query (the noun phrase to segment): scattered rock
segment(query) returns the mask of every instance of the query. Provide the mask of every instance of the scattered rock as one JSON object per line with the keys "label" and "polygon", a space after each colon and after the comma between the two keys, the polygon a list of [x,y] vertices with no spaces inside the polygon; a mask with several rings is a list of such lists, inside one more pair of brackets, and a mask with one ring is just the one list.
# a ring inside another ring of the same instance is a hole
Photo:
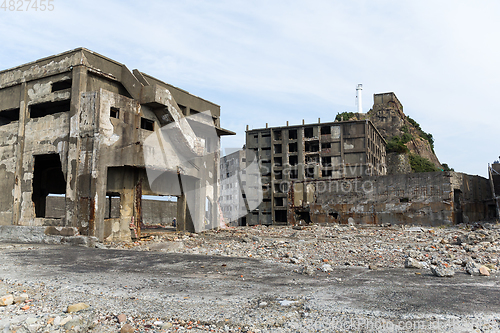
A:
{"label": "scattered rock", "polygon": [[490,275],[490,271],[489,268],[483,265],[484,266],[481,266],[479,270],[481,275],[484,276],[488,276]]}
{"label": "scattered rock", "polygon": [[14,299],[13,295],[9,295],[11,294],[0,297],[0,306],[7,306],[13,304],[14,300]]}
{"label": "scattered rock", "polygon": [[313,275],[315,271],[315,269],[311,266],[306,266],[302,267],[302,274],[307,275]]}
{"label": "scattered rock", "polygon": [[25,302],[28,298],[28,295],[25,293],[22,294],[15,297],[14,298],[14,303],[17,304]]}
{"label": "scattered rock", "polygon": [[161,328],[161,329],[165,330],[169,329],[173,327],[173,324],[169,322],[164,324],[163,324]]}
{"label": "scattered rock", "polygon": [[431,266],[431,271],[435,276],[442,277],[452,277],[455,275],[455,271],[450,267],[445,264],[441,263],[440,263],[436,266]]}
{"label": "scattered rock", "polygon": [[90,307],[88,304],[84,303],[76,303],[78,304],[73,304],[67,307],[67,313],[71,313],[76,312],[83,310],[84,310]]}
{"label": "scattered rock", "polygon": [[125,314],[121,314],[117,316],[117,319],[119,323],[121,323],[126,322],[127,318]]}
{"label": "scattered rock", "polygon": [[332,266],[329,264],[325,264],[321,266],[321,270],[324,272],[332,272],[333,270]]}
{"label": "scattered rock", "polygon": [[480,274],[480,269],[481,265],[478,264],[471,260],[466,264],[465,268],[467,273],[473,276],[481,275]]}
{"label": "scattered rock", "polygon": [[126,324],[121,328],[120,333],[133,333],[135,330],[135,328],[129,324]]}
{"label": "scattered rock", "polygon": [[410,257],[406,259],[404,264],[405,268],[410,268],[421,269],[424,267],[424,263],[421,262],[414,259]]}

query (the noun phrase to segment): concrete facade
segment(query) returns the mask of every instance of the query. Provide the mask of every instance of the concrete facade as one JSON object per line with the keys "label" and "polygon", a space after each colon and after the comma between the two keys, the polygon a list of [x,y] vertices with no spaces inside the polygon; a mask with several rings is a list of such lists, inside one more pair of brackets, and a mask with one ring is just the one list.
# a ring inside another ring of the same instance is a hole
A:
{"label": "concrete facade", "polygon": [[[218,209],[215,203],[219,195],[218,181],[220,136],[233,133],[220,128],[220,107],[212,103],[136,70],[131,71],[124,65],[86,49],[80,48],[0,72],[0,176],[3,180],[0,184],[0,224],[34,226],[53,224],[78,228],[81,234],[107,239],[128,240],[139,232],[142,219],[142,195],[173,195],[178,197],[177,208],[178,229],[195,231],[218,227]],[[56,221],[46,218],[46,199],[49,194],[65,195],[65,215]],[[120,210],[111,217],[106,209],[107,198],[120,198]]]}
{"label": "concrete facade", "polygon": [[496,214],[494,207],[491,203],[491,189],[488,179],[478,176],[473,176],[455,172],[431,172],[381,176],[366,176],[358,178],[327,181],[315,181],[304,183],[303,187],[309,187],[315,194],[309,196],[307,202],[295,199],[294,188],[290,190],[289,220],[292,224],[312,222],[317,223],[326,223],[331,222],[342,223],[383,224],[381,223],[428,225],[447,225],[482,221],[494,218]]}
{"label": "concrete facade", "polygon": [[369,175],[386,175],[385,160],[385,140],[369,120],[335,122],[246,130],[247,165],[255,157],[259,160],[263,201],[258,208],[250,213],[247,217],[247,224],[251,225],[262,224],[287,224],[288,190],[294,183],[298,190],[295,197],[296,200],[307,201],[307,196],[312,194],[311,190],[301,188],[306,180],[351,178]]}
{"label": "concrete facade", "polygon": [[246,150],[238,150],[238,151],[222,157],[220,174],[221,179],[220,192],[221,194],[219,202],[223,218],[223,222],[228,226],[242,226],[246,225],[246,220],[247,210],[242,193],[243,189],[242,185],[246,183],[246,175],[245,171],[246,165]]}

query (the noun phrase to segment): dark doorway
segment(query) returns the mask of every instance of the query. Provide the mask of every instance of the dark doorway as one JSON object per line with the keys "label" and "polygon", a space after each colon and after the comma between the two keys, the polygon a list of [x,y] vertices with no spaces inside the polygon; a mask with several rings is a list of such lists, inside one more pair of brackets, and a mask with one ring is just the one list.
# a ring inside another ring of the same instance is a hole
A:
{"label": "dark doorway", "polygon": [[66,182],[64,176],[60,159],[58,154],[47,154],[43,155],[34,155],[34,167],[32,200],[35,205],[35,211],[36,217],[45,217],[46,211],[46,199],[49,194],[65,194],[66,186]]}
{"label": "dark doorway", "polygon": [[455,224],[458,224],[463,223],[463,212],[461,204],[462,191],[458,189],[455,189],[454,192],[454,206],[455,220]]}

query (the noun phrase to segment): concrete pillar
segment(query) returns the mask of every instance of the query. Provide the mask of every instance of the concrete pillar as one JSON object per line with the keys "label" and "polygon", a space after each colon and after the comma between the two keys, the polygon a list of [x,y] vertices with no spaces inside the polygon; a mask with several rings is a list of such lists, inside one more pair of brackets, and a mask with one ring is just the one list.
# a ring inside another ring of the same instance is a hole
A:
{"label": "concrete pillar", "polygon": [[176,225],[177,231],[181,231],[186,230],[187,207],[187,203],[185,194],[182,194],[178,197],[177,202],[177,218],[176,220],[177,226]]}
{"label": "concrete pillar", "polygon": [[81,93],[86,91],[87,81],[87,68],[82,65],[73,67],[72,72],[72,82],[70,108],[70,117],[69,140],[66,154],[67,158],[66,181],[66,199],[65,203],[66,211],[66,219],[65,223],[67,226],[78,227],[78,221],[77,217],[78,207],[78,200],[79,200],[77,184],[78,166],[80,151],[79,129],[80,125],[79,119],[80,113],[80,103]]}
{"label": "concrete pillar", "polygon": [[28,103],[27,86],[26,82],[21,83],[20,105],[17,140],[15,150],[16,161],[15,172],[14,197],[13,207],[12,224],[16,225],[20,224],[21,211],[22,191],[21,186],[23,179],[23,164],[24,156],[25,134],[25,127],[28,111]]}

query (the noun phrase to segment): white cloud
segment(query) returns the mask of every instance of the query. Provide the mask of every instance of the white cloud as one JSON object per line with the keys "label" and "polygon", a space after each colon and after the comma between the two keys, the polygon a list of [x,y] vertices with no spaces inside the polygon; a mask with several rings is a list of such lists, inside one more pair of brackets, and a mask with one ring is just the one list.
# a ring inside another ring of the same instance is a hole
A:
{"label": "white cloud", "polygon": [[355,109],[354,100],[356,83],[364,83],[363,104],[367,111],[371,105],[373,93],[394,91],[405,107],[405,111],[435,136],[438,158],[457,169],[471,173],[486,175],[486,165],[499,155],[492,144],[500,139],[496,128],[500,118],[495,96],[500,89],[499,46],[496,40],[500,22],[495,16],[499,11],[500,3],[489,1],[477,2],[450,0],[441,2],[421,1],[317,1],[306,3],[302,1],[152,1],[143,2],[117,1],[55,2],[55,12],[1,13],[0,62],[4,69],[79,46],[83,46],[217,103],[222,107],[222,125],[237,132],[238,136],[223,141],[239,147],[244,143],[244,132],[246,123],[253,128],[284,125],[287,119],[293,123],[333,120],[337,112]]}

